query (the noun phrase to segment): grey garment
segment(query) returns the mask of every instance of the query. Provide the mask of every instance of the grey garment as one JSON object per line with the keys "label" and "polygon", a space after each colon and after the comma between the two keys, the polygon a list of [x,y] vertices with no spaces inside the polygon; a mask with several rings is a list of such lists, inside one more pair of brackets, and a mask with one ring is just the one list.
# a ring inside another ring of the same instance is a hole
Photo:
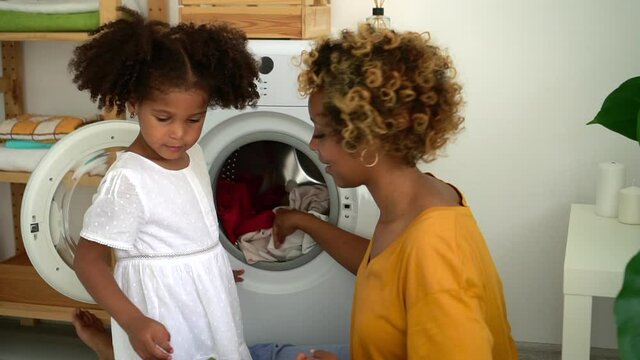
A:
{"label": "grey garment", "polygon": [[265,343],[263,344],[256,344],[249,347],[250,352],[253,360],[294,360],[299,353],[303,353],[310,354],[311,349],[323,350],[331,352],[337,355],[340,360],[349,360],[350,358],[349,346],[345,344],[304,345],[277,344],[273,343]]}

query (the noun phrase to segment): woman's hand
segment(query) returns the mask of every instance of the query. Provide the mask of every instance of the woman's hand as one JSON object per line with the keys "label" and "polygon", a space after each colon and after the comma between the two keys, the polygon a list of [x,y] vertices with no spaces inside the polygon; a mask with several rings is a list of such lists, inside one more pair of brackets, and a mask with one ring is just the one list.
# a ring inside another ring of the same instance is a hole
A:
{"label": "woman's hand", "polygon": [[140,316],[127,322],[127,327],[123,327],[129,336],[129,339],[133,348],[142,359],[171,359],[171,354],[173,350],[170,344],[170,334],[164,326],[157,321],[145,316]]}
{"label": "woman's hand", "polygon": [[311,350],[311,355],[308,355],[304,353],[301,353],[297,355],[296,360],[341,360],[335,354],[327,351],[321,350]]}
{"label": "woman's hand", "polygon": [[306,215],[306,214],[299,211],[285,208],[278,208],[275,213],[275,218],[273,223],[272,232],[275,247],[278,248],[283,244],[287,236],[299,229],[298,221],[300,217]]}

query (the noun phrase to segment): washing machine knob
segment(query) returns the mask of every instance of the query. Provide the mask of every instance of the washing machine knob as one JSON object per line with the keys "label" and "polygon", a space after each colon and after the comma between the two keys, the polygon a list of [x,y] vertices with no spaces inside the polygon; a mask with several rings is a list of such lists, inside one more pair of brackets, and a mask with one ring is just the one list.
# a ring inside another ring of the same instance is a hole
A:
{"label": "washing machine knob", "polygon": [[272,59],[270,57],[264,56],[265,57],[261,57],[260,61],[259,72],[262,74],[268,74],[272,71],[274,67],[274,63]]}

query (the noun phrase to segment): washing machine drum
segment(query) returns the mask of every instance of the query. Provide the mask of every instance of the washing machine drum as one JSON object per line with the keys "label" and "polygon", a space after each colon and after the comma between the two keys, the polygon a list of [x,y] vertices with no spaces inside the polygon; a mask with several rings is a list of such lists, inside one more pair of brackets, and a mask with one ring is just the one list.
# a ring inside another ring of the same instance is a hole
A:
{"label": "washing machine drum", "polygon": [[[285,109],[261,110],[230,114],[213,112],[208,120],[216,124],[207,130],[199,141],[208,164],[212,185],[216,199],[215,203],[221,226],[221,242],[228,252],[233,267],[246,269],[245,279],[240,288],[257,294],[292,294],[315,288],[331,279],[348,277],[340,272],[346,272],[325,252],[318,245],[308,252],[303,252],[297,257],[265,261],[271,254],[267,254],[259,261],[251,261],[238,244],[239,233],[234,231],[235,227],[226,220],[228,210],[221,196],[229,195],[228,189],[237,189],[239,183],[250,190],[250,199],[256,200],[265,195],[273,196],[275,201],[259,211],[272,211],[273,207],[290,205],[290,191],[298,186],[320,186],[325,188],[328,204],[324,211],[327,221],[351,232],[357,231],[359,195],[365,193],[359,189],[339,189],[332,178],[323,171],[324,166],[307,144],[313,133],[313,124],[302,119],[300,114],[284,113]],[[236,205],[244,197],[235,195]]]}
{"label": "washing machine drum", "polygon": [[[273,270],[284,270],[299,266],[311,260],[321,251],[312,238],[301,232],[297,232],[288,237],[282,247],[276,249],[271,238],[271,231],[275,217],[274,211],[279,207],[285,207],[311,213],[323,220],[328,220],[330,209],[329,192],[322,173],[312,159],[291,145],[276,141],[256,141],[239,147],[226,159],[214,178],[215,200],[219,223],[223,234],[222,238],[223,244],[231,254],[241,261],[257,267]],[[274,263],[270,267],[267,263]]]}

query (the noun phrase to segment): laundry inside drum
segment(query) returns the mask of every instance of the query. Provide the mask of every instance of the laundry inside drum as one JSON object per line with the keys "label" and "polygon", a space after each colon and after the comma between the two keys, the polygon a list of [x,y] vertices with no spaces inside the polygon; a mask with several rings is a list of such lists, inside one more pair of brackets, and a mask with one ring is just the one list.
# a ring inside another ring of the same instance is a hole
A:
{"label": "laundry inside drum", "polygon": [[309,235],[298,230],[285,238],[284,243],[277,248],[272,234],[275,212],[279,207],[306,212],[327,222],[330,211],[329,193],[322,173],[314,161],[302,151],[290,145],[275,141],[259,141],[244,145],[234,150],[225,160],[214,181],[214,189],[216,209],[220,226],[223,244],[232,255],[249,265],[276,270],[283,270],[306,263],[319,254],[321,249]]}

